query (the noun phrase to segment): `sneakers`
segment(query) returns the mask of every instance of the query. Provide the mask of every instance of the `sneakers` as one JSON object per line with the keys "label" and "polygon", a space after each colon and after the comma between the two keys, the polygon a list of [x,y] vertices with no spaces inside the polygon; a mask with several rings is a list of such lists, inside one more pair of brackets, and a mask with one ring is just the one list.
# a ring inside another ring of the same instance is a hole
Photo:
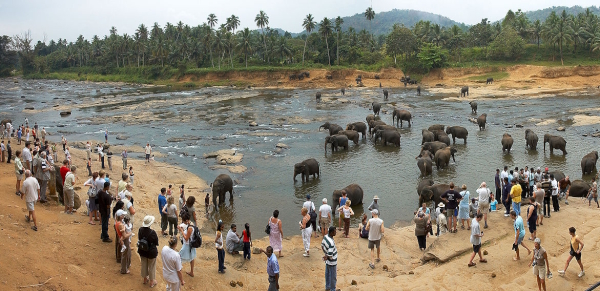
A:
{"label": "sneakers", "polygon": [[504,216],[507,217],[510,215],[505,213]]}
{"label": "sneakers", "polygon": [[584,270],[583,272],[582,270],[578,275],[579,278],[583,277],[585,274]]}
{"label": "sneakers", "polygon": [[558,271],[559,275],[564,276],[565,275],[565,271],[564,270],[560,270]]}

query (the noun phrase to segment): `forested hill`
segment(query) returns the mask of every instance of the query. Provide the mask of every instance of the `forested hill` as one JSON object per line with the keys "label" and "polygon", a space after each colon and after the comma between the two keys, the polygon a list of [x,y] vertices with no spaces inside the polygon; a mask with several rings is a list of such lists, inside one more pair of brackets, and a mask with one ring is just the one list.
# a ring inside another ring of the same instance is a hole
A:
{"label": "forested hill", "polygon": [[547,8],[533,11],[529,11],[525,12],[526,16],[528,17],[530,21],[534,22],[536,20],[544,21],[548,17],[553,10],[559,15],[564,9],[569,15],[576,15],[580,13],[585,13],[587,8],[592,13],[596,15],[600,15],[600,7],[592,6],[585,8],[578,6],[567,7],[565,6],[555,6]]}
{"label": "forested hill", "polygon": [[414,10],[405,10],[394,9],[390,11],[377,13],[369,27],[369,22],[365,17],[364,12],[356,14],[352,16],[343,17],[344,23],[342,24],[342,28],[345,32],[349,27],[353,27],[357,31],[364,29],[370,31],[376,35],[387,34],[391,31],[393,25],[396,23],[402,24],[407,27],[411,27],[420,20],[427,21],[446,27],[450,27],[456,24],[457,25],[462,26],[465,25],[454,21],[447,17],[432,13]]}

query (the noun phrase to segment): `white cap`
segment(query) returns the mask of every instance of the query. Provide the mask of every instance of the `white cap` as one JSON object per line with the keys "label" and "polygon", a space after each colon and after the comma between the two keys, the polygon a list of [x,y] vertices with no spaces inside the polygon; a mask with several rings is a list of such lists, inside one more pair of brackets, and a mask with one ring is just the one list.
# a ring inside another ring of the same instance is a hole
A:
{"label": "white cap", "polygon": [[119,217],[126,214],[128,213],[124,211],[125,210],[120,209],[116,211],[115,217]]}
{"label": "white cap", "polygon": [[327,198],[323,198],[322,202],[325,204],[327,204],[328,200],[327,202]]}
{"label": "white cap", "polygon": [[371,209],[371,213],[375,215],[379,215],[377,214],[379,213],[377,209],[373,209],[372,211]]}

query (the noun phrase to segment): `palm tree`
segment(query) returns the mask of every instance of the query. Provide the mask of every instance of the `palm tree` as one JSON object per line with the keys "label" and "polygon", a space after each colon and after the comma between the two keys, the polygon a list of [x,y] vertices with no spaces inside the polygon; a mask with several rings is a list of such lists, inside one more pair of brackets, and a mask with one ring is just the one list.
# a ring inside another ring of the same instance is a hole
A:
{"label": "palm tree", "polygon": [[438,46],[440,45],[440,43],[444,44],[445,42],[445,31],[441,28],[439,24],[435,24],[432,29],[431,32],[431,36],[430,40]]}
{"label": "palm tree", "polygon": [[291,54],[291,51],[287,43],[287,38],[283,36],[280,36],[277,45],[277,53],[281,55],[282,61],[284,62],[288,59]]}
{"label": "palm tree", "polygon": [[330,20],[326,17],[320,22],[319,32],[326,42],[328,57],[328,62],[329,66],[331,66],[330,55],[328,44],[328,38],[331,34],[332,32],[332,28]]}
{"label": "palm tree", "polygon": [[337,63],[338,67],[340,65],[339,56],[339,37],[341,30],[341,26],[344,22],[344,21],[339,15],[335,20],[335,29],[337,33],[336,50]]}
{"label": "palm tree", "polygon": [[561,65],[564,65],[562,50],[563,44],[564,44],[573,40],[572,35],[573,31],[570,25],[571,21],[570,17],[569,17],[564,9],[560,17],[555,29],[554,33],[553,38],[559,45],[560,54],[561,60]]}
{"label": "palm tree", "polygon": [[247,69],[247,63],[248,55],[252,52],[251,41],[251,33],[249,29],[250,28],[246,28],[241,32],[240,37],[240,43],[236,46],[244,53],[245,57],[245,65]]}
{"label": "palm tree", "polygon": [[224,56],[227,45],[226,40],[226,33],[227,33],[225,29],[220,29],[216,31],[214,41],[212,45],[217,51],[218,52],[220,52],[221,57],[218,58],[218,67],[220,70],[221,66],[221,63]]}
{"label": "palm tree", "polygon": [[255,22],[257,26],[261,28],[265,50],[264,54],[263,55],[263,62],[265,59],[265,55],[267,59],[267,62],[269,62],[267,49],[266,40],[264,32],[264,27],[269,25],[269,18],[264,11],[261,10],[256,16],[255,18]]}
{"label": "palm tree", "polygon": [[372,25],[371,27],[372,21],[375,17],[375,13],[372,7],[368,7],[364,14],[364,15],[369,22],[369,33],[372,34],[373,34],[372,29]]}
{"label": "palm tree", "polygon": [[138,68],[139,66],[139,54],[141,51],[142,57],[142,67],[144,67],[145,63],[145,58],[146,46],[148,39],[148,31],[147,27],[143,24],[139,24],[137,31],[136,29],[136,33],[138,36]]}
{"label": "palm tree", "polygon": [[[217,24],[218,20],[215,14],[212,13],[208,15],[207,19],[207,23],[210,28],[210,35],[212,35],[212,30],[216,24]],[[212,55],[212,45],[209,45],[209,50],[211,61],[212,66],[214,69],[214,61]],[[209,43],[211,43],[210,38],[209,36]]]}
{"label": "palm tree", "polygon": [[314,30],[316,26],[316,22],[315,22],[313,17],[312,14],[308,14],[304,20],[302,25],[303,27],[307,32],[307,38],[306,36],[303,52],[302,59],[302,63],[304,66],[304,60],[307,42],[308,38],[313,30]]}
{"label": "palm tree", "polygon": [[539,49],[541,33],[542,31],[542,26],[540,20],[538,19],[533,23],[532,30],[532,35],[536,41],[537,43],[538,49]]}
{"label": "palm tree", "polygon": [[226,19],[227,29],[227,30],[232,32],[232,34],[229,39],[230,40],[229,44],[230,42],[229,54],[231,67],[233,68],[232,56],[233,46],[235,46],[235,30],[239,27],[240,23],[239,17],[236,16],[232,14],[231,16]]}

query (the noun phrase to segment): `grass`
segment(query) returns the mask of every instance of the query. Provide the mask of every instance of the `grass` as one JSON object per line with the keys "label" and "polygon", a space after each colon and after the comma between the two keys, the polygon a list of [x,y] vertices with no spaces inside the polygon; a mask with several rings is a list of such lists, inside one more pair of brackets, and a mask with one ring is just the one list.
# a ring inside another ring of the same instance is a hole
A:
{"label": "grass", "polygon": [[489,78],[493,78],[495,80],[500,80],[508,77],[509,75],[509,73],[505,72],[491,72],[493,73],[488,73],[483,75],[475,76],[468,77],[468,80],[475,81],[485,81]]}

